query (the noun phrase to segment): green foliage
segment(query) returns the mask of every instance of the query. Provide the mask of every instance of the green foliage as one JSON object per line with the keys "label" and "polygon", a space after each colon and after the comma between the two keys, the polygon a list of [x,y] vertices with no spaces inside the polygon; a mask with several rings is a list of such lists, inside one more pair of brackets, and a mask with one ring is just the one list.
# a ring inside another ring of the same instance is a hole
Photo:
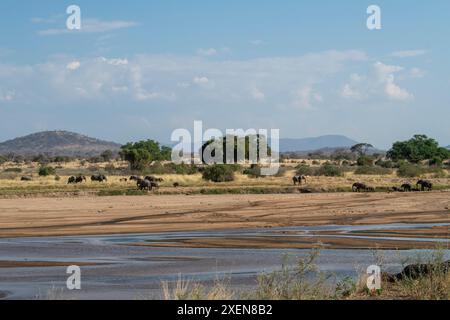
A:
{"label": "green foliage", "polygon": [[56,173],[56,172],[55,168],[51,167],[44,166],[40,168],[38,172],[39,176],[46,176],[55,175]]}
{"label": "green foliage", "polygon": [[358,143],[350,148],[351,152],[356,153],[360,156],[360,157],[365,155],[367,153],[368,149],[373,148],[373,145],[372,145],[368,143]]}
{"label": "green foliage", "polygon": [[185,164],[179,164],[169,163],[163,164],[158,161],[153,164],[145,168],[141,173],[145,175],[150,174],[170,174],[191,175],[199,172],[199,169],[195,165]]}
{"label": "green foliage", "polygon": [[425,171],[423,167],[417,165],[406,163],[400,165],[398,169],[397,174],[399,177],[419,177],[425,173]]}
{"label": "green foliage", "polygon": [[105,150],[105,151],[101,153],[100,157],[102,158],[104,162],[108,162],[112,160],[114,157],[114,153],[110,150]]}
{"label": "green foliage", "polygon": [[437,141],[424,135],[415,135],[413,138],[407,141],[399,142],[395,142],[392,147],[387,153],[387,157],[395,161],[402,160],[407,160],[414,163],[417,163],[423,160],[431,159],[435,157],[439,157],[441,159],[446,159],[450,158],[450,151],[444,148],[440,147]]}
{"label": "green foliage", "polygon": [[256,164],[252,164],[250,168],[246,168],[243,172],[243,174],[247,175],[251,177],[256,178],[261,177],[261,168],[260,166]]}
{"label": "green foliage", "polygon": [[329,164],[325,164],[321,166],[316,170],[315,175],[319,176],[338,177],[343,176],[343,173],[340,167],[333,165]]}
{"label": "green foliage", "polygon": [[305,165],[301,164],[303,165],[298,165],[296,168],[296,174],[301,175],[313,175],[314,171],[309,165]]}
{"label": "green foliage", "polygon": [[361,155],[357,160],[357,165],[360,166],[372,166],[374,161],[375,160],[371,157],[365,155]]}
{"label": "green foliage", "polygon": [[160,147],[160,145],[157,141],[150,140],[133,143],[129,143],[121,147],[120,156],[125,160],[129,162],[132,170],[142,170],[151,164],[151,162],[156,161],[170,160],[171,156],[171,149],[167,147]]}
{"label": "green foliage", "polygon": [[205,168],[204,168],[202,176],[203,179],[209,181],[218,182],[222,182],[233,181],[234,179],[234,168],[229,165],[221,164],[217,164],[219,165],[212,165]]}
{"label": "green foliage", "polygon": [[429,165],[432,166],[441,166],[443,163],[443,161],[441,157],[437,156],[433,157],[433,158],[429,160]]}
{"label": "green foliage", "polygon": [[357,168],[354,173],[357,175],[388,175],[392,173],[392,170],[388,168],[379,167],[375,166],[361,166]]}
{"label": "green foliage", "polygon": [[2,164],[8,161],[8,159],[6,157],[2,156],[0,156],[0,164]]}
{"label": "green foliage", "polygon": [[384,160],[380,159],[375,162],[376,165],[381,167],[384,168],[394,168],[395,166],[395,164],[390,160]]}
{"label": "green foliage", "polygon": [[[267,155],[270,156],[271,152],[270,147],[268,146],[266,137],[258,134],[242,137],[228,135],[228,136],[216,139],[210,140],[206,142],[202,145],[201,151],[201,155],[203,163],[207,163],[206,162],[202,155],[210,153],[210,157],[216,157],[216,153],[218,151],[222,153],[222,157],[221,161],[225,164],[236,163],[240,160],[249,160],[250,156],[250,146],[256,146],[256,155],[258,163],[260,159],[261,150],[265,150],[267,147]],[[232,141],[233,149],[233,155],[227,155],[227,141]],[[241,158],[243,154],[244,159]],[[221,155],[217,155],[219,157]]]}

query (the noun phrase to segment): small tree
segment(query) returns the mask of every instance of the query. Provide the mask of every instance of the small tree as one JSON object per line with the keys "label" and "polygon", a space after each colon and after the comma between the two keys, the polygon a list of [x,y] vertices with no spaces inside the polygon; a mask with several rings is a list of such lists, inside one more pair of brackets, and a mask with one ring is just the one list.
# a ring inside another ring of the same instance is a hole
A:
{"label": "small tree", "polygon": [[112,160],[114,155],[112,151],[110,150],[104,150],[106,151],[102,152],[100,156],[103,160],[103,161],[108,162]]}
{"label": "small tree", "polygon": [[55,175],[56,173],[56,172],[55,168],[51,167],[41,167],[38,172],[39,176],[46,176]]}

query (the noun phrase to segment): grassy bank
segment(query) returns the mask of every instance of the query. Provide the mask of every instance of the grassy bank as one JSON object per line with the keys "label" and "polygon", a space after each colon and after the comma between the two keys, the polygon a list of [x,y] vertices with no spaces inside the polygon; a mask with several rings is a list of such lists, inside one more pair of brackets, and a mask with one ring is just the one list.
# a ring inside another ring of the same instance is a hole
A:
{"label": "grassy bank", "polygon": [[[163,297],[167,300],[258,300],[349,300],[388,299],[443,300],[450,300],[450,275],[447,270],[441,267],[436,267],[428,274],[415,277],[409,277],[393,282],[389,282],[383,278],[380,290],[370,291],[367,287],[367,278],[364,273],[356,280],[349,277],[338,279],[335,275],[320,271],[315,262],[319,254],[319,250],[314,250],[305,258],[298,259],[294,267],[289,267],[288,256],[283,262],[280,268],[272,272],[260,274],[257,279],[256,289],[249,291],[239,291],[232,288],[227,280],[217,279],[213,285],[209,287],[181,278],[174,284],[162,283]],[[409,263],[424,263],[437,266],[444,264],[444,254],[441,248],[424,257],[420,257]]]}

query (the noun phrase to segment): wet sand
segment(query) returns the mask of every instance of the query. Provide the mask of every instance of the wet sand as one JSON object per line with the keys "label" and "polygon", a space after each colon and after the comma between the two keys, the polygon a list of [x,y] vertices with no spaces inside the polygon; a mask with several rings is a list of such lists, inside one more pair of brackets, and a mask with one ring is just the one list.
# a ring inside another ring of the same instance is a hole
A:
{"label": "wet sand", "polygon": [[[360,193],[287,194],[283,195],[195,195],[106,197],[60,198],[0,199],[0,238],[117,234],[158,232],[215,230],[325,225],[359,225],[405,223],[429,223],[450,222],[450,192],[430,192],[428,193]],[[426,232],[439,234],[446,233],[441,229],[433,229]]]}

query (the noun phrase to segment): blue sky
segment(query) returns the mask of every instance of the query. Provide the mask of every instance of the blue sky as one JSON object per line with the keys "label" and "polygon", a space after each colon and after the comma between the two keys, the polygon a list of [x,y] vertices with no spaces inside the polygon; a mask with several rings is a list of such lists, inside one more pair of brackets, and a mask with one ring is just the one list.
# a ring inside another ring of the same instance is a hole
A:
{"label": "blue sky", "polygon": [[[450,96],[450,47],[448,39],[450,32],[450,2],[445,0],[428,2],[394,1],[141,1],[42,1],[1,0],[0,8],[0,141],[41,130],[65,129],[120,142],[152,138],[168,143],[172,131],[178,127],[192,130],[193,120],[203,120],[205,127],[225,128],[279,128],[282,137],[303,137],[327,134],[343,134],[360,141],[367,141],[385,149],[395,140],[408,138],[416,133],[424,133],[436,138],[444,145],[450,144],[449,108]],[[72,4],[80,5],[82,15],[82,30],[69,32],[65,29],[66,7]],[[366,9],[371,3],[380,6],[382,15],[382,30],[370,31],[366,28]]]}

